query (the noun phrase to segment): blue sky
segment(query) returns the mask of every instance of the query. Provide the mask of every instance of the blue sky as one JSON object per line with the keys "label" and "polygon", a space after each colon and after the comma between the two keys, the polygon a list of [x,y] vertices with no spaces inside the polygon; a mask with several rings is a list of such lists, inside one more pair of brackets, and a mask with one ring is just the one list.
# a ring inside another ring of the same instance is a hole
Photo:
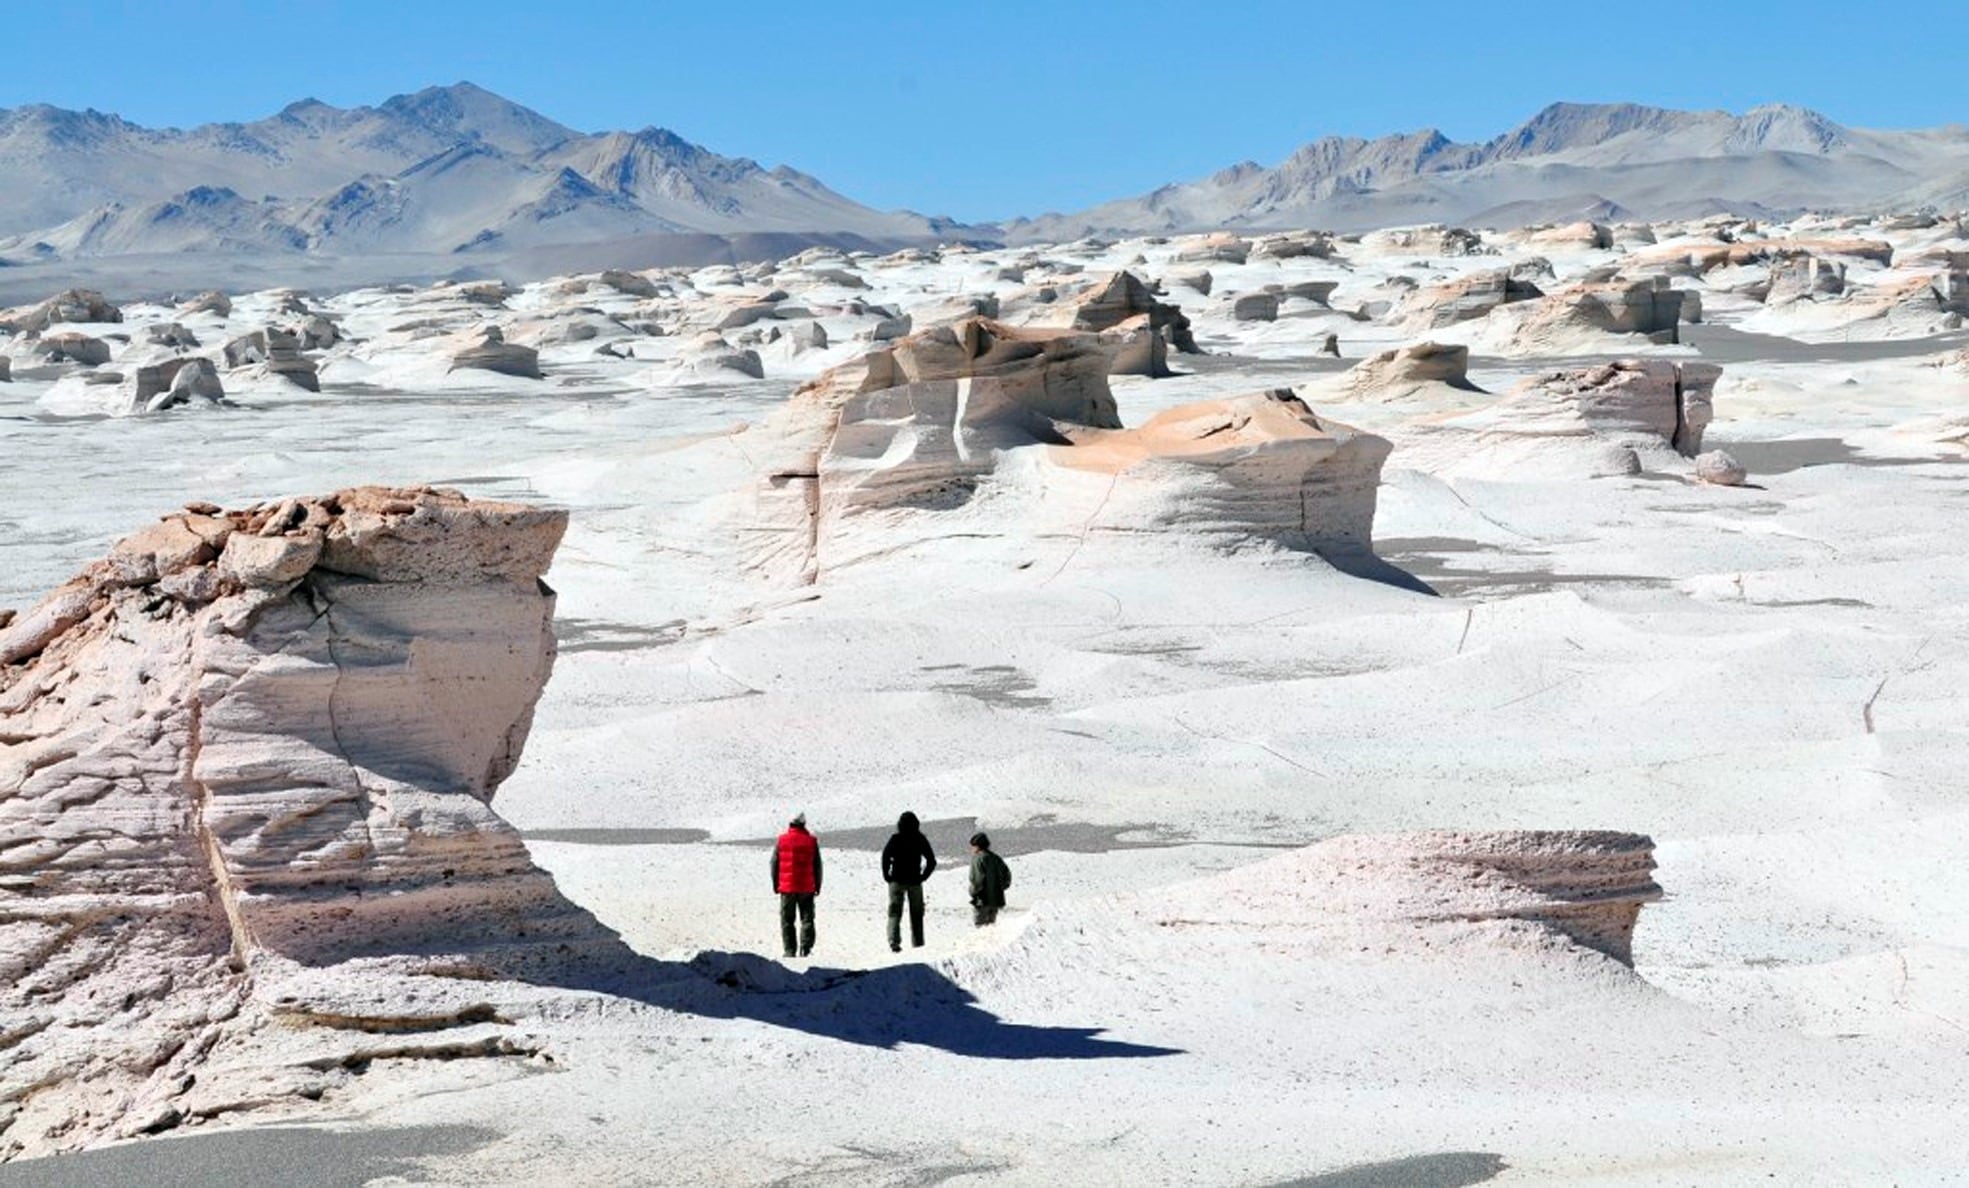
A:
{"label": "blue sky", "polygon": [[1299,3],[1039,2],[623,3],[415,0],[301,3],[93,0],[35,5],[0,73],[0,107],[36,101],[111,111],[152,126],[259,118],[304,95],[347,106],[465,78],[584,131],[660,124],[719,152],[796,166],[865,203],[976,219],[1079,207],[1201,175],[1242,159],[1274,164],[1299,144],[1326,134],[1372,136],[1433,126],[1460,140],[1504,132],[1551,100],[1618,101],[1737,110],[1768,101],[1796,102],[1858,127],[1916,127],[1969,121],[1969,96],[1961,87],[1961,4],[1655,0],[1652,4]]}

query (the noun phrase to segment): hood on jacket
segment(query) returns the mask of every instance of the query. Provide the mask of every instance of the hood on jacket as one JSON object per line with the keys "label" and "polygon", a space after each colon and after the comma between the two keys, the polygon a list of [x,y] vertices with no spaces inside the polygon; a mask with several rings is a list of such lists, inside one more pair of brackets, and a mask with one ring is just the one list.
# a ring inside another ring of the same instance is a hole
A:
{"label": "hood on jacket", "polygon": [[914,834],[920,832],[920,823],[914,812],[904,811],[898,819],[897,828],[898,832],[905,834]]}

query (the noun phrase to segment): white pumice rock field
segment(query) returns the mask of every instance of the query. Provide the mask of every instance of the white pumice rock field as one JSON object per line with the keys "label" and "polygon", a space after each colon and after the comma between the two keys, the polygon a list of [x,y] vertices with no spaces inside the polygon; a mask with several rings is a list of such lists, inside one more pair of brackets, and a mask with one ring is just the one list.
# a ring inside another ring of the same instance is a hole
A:
{"label": "white pumice rock field", "polygon": [[[1930,215],[1136,237],[873,253],[814,248],[775,262],[315,291],[66,292],[0,312],[0,1016],[0,1185],[49,1183],[149,1148],[189,1161],[272,1156],[317,1131],[403,1144],[401,1175],[444,1183],[1950,1183],[1969,1165],[1969,226]],[[813,956],[784,961],[765,869],[775,835],[803,811],[826,859]],[[878,853],[902,810],[917,813],[937,851],[925,948],[889,952]],[[1014,871],[1007,911],[973,928],[964,871],[978,829]]]}

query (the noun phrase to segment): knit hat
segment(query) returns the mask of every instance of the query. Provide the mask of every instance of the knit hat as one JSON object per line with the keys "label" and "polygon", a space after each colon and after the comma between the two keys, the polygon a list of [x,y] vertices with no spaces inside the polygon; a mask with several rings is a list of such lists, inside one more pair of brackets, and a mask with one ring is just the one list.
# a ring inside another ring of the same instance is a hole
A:
{"label": "knit hat", "polygon": [[985,832],[980,831],[971,836],[969,844],[974,847],[981,849],[990,849],[990,840]]}
{"label": "knit hat", "polygon": [[790,825],[803,828],[807,826],[807,820],[804,812],[797,812],[791,819],[789,823]]}

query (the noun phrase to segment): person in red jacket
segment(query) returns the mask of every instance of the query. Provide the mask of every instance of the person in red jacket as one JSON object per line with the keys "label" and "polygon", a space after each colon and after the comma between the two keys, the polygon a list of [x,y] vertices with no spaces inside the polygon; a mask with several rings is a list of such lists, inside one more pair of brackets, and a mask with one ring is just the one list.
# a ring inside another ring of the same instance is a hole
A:
{"label": "person in red jacket", "polygon": [[[815,942],[815,898],[821,890],[822,861],[817,841],[808,830],[804,812],[794,816],[775,844],[771,860],[773,887],[779,898],[784,957],[789,958],[809,956]],[[796,951],[795,917],[797,912],[801,924]]]}

